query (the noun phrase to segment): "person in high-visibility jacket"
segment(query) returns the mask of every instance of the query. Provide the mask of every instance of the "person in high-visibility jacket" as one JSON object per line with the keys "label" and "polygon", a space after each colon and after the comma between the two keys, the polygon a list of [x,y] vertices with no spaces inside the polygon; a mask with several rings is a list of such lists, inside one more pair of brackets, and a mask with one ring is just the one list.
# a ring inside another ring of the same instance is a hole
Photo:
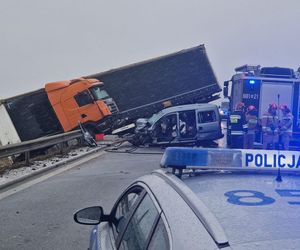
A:
{"label": "person in high-visibility jacket", "polygon": [[274,149],[278,146],[279,136],[279,121],[277,113],[277,105],[274,103],[269,105],[268,111],[264,114],[263,115],[261,121],[263,137],[263,149]]}
{"label": "person in high-visibility jacket", "polygon": [[246,119],[246,120],[248,124],[248,130],[245,136],[245,148],[248,149],[253,149],[254,142],[256,133],[258,128],[258,113],[256,108],[252,105],[251,105],[247,108]]}
{"label": "person in high-visibility jacket", "polygon": [[244,148],[244,140],[245,134],[247,131],[248,126],[245,115],[244,110],[244,103],[240,102],[236,105],[235,111],[231,113],[229,117],[228,132],[230,136],[230,147],[233,148]]}
{"label": "person in high-visibility jacket", "polygon": [[292,136],[292,132],[293,116],[290,110],[287,105],[282,105],[280,108],[282,112],[282,117],[279,123],[280,133],[281,141],[283,145],[283,149],[285,150],[289,150],[289,146],[290,140]]}

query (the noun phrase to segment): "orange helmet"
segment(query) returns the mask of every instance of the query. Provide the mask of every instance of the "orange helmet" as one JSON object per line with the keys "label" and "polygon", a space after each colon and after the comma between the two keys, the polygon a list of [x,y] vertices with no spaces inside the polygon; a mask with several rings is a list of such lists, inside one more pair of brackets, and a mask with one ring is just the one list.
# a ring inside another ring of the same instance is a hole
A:
{"label": "orange helmet", "polygon": [[245,106],[243,102],[238,102],[236,106],[236,110],[242,110],[244,107]]}
{"label": "orange helmet", "polygon": [[280,109],[285,112],[289,113],[290,111],[290,110],[286,104],[284,104],[280,106]]}
{"label": "orange helmet", "polygon": [[277,109],[277,104],[275,103],[273,103],[269,105],[269,108],[272,109]]}
{"label": "orange helmet", "polygon": [[247,110],[250,111],[252,111],[256,109],[254,105],[249,105],[251,106],[248,106]]}

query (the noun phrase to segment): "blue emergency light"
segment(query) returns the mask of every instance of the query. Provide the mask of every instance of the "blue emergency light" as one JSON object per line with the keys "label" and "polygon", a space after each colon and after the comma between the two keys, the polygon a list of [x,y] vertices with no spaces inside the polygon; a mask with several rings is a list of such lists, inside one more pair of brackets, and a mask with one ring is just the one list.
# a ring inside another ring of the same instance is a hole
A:
{"label": "blue emergency light", "polygon": [[181,169],[190,168],[194,169],[209,168],[222,168],[226,169],[235,168],[241,168],[242,164],[241,150],[224,149],[206,148],[196,148],[174,147],[171,148],[167,148],[161,160],[160,164],[162,168],[167,168],[169,167],[177,169]]}
{"label": "blue emergency light", "polygon": [[184,168],[187,166],[207,166],[208,164],[208,150],[200,149],[189,148],[177,147],[170,147],[165,150],[165,151],[160,164],[162,168],[167,167]]}
{"label": "blue emergency light", "polygon": [[254,84],[256,83],[255,80],[249,80],[249,84],[253,85]]}

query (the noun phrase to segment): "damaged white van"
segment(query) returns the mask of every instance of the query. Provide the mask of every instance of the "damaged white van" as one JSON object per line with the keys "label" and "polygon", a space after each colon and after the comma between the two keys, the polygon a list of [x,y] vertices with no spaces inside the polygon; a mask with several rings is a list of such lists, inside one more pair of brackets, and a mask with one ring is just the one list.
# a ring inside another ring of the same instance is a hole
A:
{"label": "damaged white van", "polygon": [[175,144],[173,145],[192,144],[200,145],[203,143],[219,139],[223,137],[221,130],[221,121],[218,108],[216,105],[210,104],[190,104],[186,105],[176,106],[164,109],[150,118],[149,119],[141,118],[136,121],[135,134],[130,141],[135,146],[147,144],[152,145],[166,145]]}

